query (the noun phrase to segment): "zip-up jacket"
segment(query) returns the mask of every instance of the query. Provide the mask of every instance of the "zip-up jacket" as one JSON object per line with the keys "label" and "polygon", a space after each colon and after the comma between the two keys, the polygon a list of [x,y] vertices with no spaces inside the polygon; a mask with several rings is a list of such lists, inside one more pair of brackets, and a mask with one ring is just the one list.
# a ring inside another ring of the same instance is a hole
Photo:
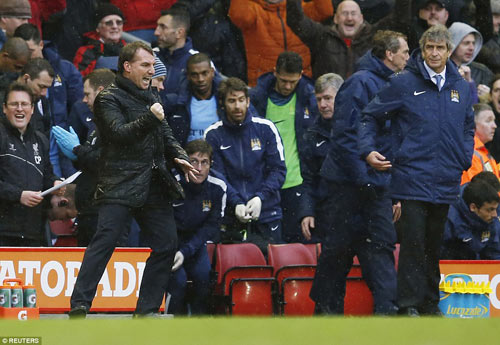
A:
{"label": "zip-up jacket", "polygon": [[[313,81],[306,76],[302,76],[298,83],[294,92],[296,93],[295,118],[295,130],[297,145],[301,167],[301,171],[303,170],[302,163],[304,158],[304,135],[307,130],[319,116],[314,90]],[[250,100],[255,109],[260,117],[266,118],[267,107],[270,94],[275,87],[276,79],[272,71],[259,77],[256,87],[250,90]]]}
{"label": "zip-up jacket", "polygon": [[186,75],[187,61],[190,56],[199,52],[193,48],[191,38],[187,37],[184,46],[175,50],[171,53],[167,48],[160,48],[157,55],[164,64],[167,70],[167,74],[164,83],[164,89],[160,93],[164,105],[168,107],[169,106],[176,103],[175,97],[179,92],[179,86],[182,80],[182,77]]}
{"label": "zip-up jacket", "polygon": [[174,158],[189,160],[185,152],[175,139],[165,119],[160,122],[150,110],[151,105],[159,101],[158,96],[149,89],[145,90],[140,89],[131,81],[118,74],[115,82],[98,94],[94,103],[94,119],[100,136],[102,148],[99,163],[98,183],[96,193],[96,197],[99,202],[120,204],[132,207],[139,207],[143,205],[147,198],[153,174],[153,170],[157,171],[162,180],[162,192],[166,194],[172,199],[177,199],[183,197],[183,190],[168,170],[174,167]]}
{"label": "zip-up jacket", "polygon": [[[368,166],[365,160],[360,157],[359,142],[359,135],[358,131],[363,109],[376,95],[379,90],[386,84],[393,72],[379,59],[369,51],[359,60],[359,70],[343,83],[336,96],[332,128],[331,149],[325,160],[324,164],[321,170],[321,175],[329,181],[353,183],[360,186],[370,184],[380,187],[388,186],[390,176],[388,172],[378,172]],[[385,125],[377,130],[375,146],[379,152],[386,152],[390,146],[388,138],[388,124]]]}
{"label": "zip-up jacket", "polygon": [[298,209],[299,215],[299,219],[309,216],[315,216],[315,211],[316,201],[322,198],[327,190],[324,185],[324,181],[320,175],[320,170],[327,155],[331,148],[331,131],[333,120],[325,120],[319,115],[314,124],[309,128],[304,135],[303,144],[303,152],[304,160],[302,165],[303,189],[303,194],[301,199],[300,197],[301,204]]}
{"label": "zip-up jacket", "polygon": [[392,164],[391,194],[394,199],[409,200],[418,200],[433,203],[450,203],[456,200],[459,193],[460,178],[463,171],[470,168],[473,152],[474,118],[469,84],[461,77],[454,63],[448,60],[446,64],[446,77],[441,92],[431,79],[424,65],[420,52],[415,51],[408,63],[405,71],[394,75],[389,82],[365,108],[360,128],[361,155],[364,159],[371,152],[377,150],[376,140],[379,129],[385,125],[387,120],[391,120],[391,144],[394,152],[381,152]]}
{"label": "zip-up jacket", "polygon": [[[166,109],[167,120],[172,130],[174,135],[181,145],[184,146],[187,142],[191,126],[191,121],[192,117],[191,112],[191,102],[193,95],[191,88],[187,79],[184,79],[181,84],[179,93],[177,98],[177,102],[171,111]],[[216,74],[212,82],[212,91],[217,103],[217,90],[221,80],[220,76]]]}
{"label": "zip-up jacket", "polygon": [[[247,55],[248,85],[252,87],[256,85],[258,76],[273,70],[278,56],[282,51],[295,51],[303,58],[304,74],[311,76],[311,56],[310,51],[297,35],[291,30],[286,21],[287,15],[286,1],[272,4],[264,0],[231,0],[228,14],[232,22],[242,31]],[[304,2],[304,10],[307,16],[316,21],[322,21],[333,15],[333,9],[331,0],[314,0],[309,2]]]}
{"label": "zip-up jacket", "polygon": [[52,187],[56,178],[52,171],[49,156],[49,143],[45,135],[28,125],[24,135],[11,125],[4,116],[0,121],[0,236],[5,236],[40,240],[42,232],[43,202],[34,207],[23,206],[20,202],[22,191],[42,191]]}
{"label": "zip-up jacket", "polygon": [[500,221],[495,217],[491,223],[487,223],[470,210],[469,207],[461,197],[456,203],[450,206],[449,212],[443,236],[442,255],[441,259],[462,260],[500,260],[500,241],[499,237],[500,231]]}
{"label": "zip-up jacket", "polygon": [[179,181],[185,192],[186,196],[184,200],[177,200],[172,203],[179,239],[179,249],[186,259],[191,257],[209,241],[218,242],[222,219],[224,216],[227,198],[227,186],[225,182],[209,173],[207,178],[202,184],[187,183],[183,177],[176,175],[176,179]]}
{"label": "zip-up jacket", "polygon": [[206,140],[211,144],[214,151],[213,160],[213,168],[224,175],[227,180],[236,191],[237,204],[244,204],[257,195],[262,200],[262,208],[259,222],[266,223],[276,220],[281,219],[282,215],[280,204],[280,189],[284,182],[286,173],[286,168],[284,158],[284,149],[278,130],[272,122],[252,115],[250,108],[243,123],[238,125],[228,121],[225,113],[221,113],[222,120],[208,127],[205,133]]}

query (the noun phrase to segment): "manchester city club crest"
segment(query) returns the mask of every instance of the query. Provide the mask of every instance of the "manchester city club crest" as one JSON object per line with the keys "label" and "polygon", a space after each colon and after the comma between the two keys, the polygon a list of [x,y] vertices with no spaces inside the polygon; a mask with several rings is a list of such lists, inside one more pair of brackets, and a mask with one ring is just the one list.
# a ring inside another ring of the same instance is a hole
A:
{"label": "manchester city club crest", "polygon": [[209,212],[211,209],[211,200],[203,200],[202,207],[202,212]]}
{"label": "manchester city club crest", "polygon": [[451,90],[451,101],[454,102],[459,103],[459,92],[456,90]]}
{"label": "manchester city club crest", "polygon": [[260,139],[258,138],[254,138],[252,139],[251,140],[251,147],[252,151],[262,150]]}

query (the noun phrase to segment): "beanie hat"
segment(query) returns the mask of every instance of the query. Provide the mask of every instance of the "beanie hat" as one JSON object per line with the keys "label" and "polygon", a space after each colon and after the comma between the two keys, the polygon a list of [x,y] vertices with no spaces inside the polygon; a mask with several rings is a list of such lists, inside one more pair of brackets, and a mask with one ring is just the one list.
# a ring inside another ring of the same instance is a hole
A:
{"label": "beanie hat", "polygon": [[124,18],[123,14],[119,8],[110,3],[101,3],[97,8],[95,12],[95,18],[94,16],[95,23],[95,27],[97,27],[101,20],[105,17],[111,15],[116,15],[124,19]]}
{"label": "beanie hat", "polygon": [[491,10],[493,14],[500,14],[500,0],[491,0]]}
{"label": "beanie hat", "polygon": [[446,9],[450,9],[451,7],[451,1],[449,0],[421,0],[417,2],[417,9],[421,9],[425,7],[428,3],[437,3],[442,7]]}
{"label": "beanie hat", "polygon": [[156,78],[163,76],[166,76],[167,72],[167,70],[165,66],[159,58],[155,56],[155,61],[154,66],[155,72],[153,76],[152,77],[153,79]]}
{"label": "beanie hat", "polygon": [[28,19],[32,18],[30,2],[27,0],[0,0],[0,16],[5,17],[14,17],[19,18]]}

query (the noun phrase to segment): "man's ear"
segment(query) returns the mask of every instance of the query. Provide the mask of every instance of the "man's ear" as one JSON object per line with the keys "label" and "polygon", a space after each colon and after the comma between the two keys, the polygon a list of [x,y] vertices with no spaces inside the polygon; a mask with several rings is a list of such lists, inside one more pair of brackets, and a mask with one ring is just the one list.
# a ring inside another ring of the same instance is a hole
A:
{"label": "man's ear", "polygon": [[478,208],[475,203],[471,203],[469,206],[470,211],[474,213],[477,213],[479,209]]}

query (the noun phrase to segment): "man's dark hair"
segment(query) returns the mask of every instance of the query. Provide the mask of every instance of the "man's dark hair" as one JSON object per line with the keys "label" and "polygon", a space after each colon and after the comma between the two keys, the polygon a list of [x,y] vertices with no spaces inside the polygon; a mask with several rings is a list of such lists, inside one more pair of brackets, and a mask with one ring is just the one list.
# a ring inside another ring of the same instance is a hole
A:
{"label": "man's dark hair", "polygon": [[17,37],[21,38],[26,41],[34,40],[34,43],[39,44],[41,40],[40,32],[36,26],[30,23],[25,23],[16,28],[14,32],[13,37]]}
{"label": "man's dark hair", "polygon": [[55,73],[52,67],[48,61],[42,58],[36,58],[29,60],[27,64],[23,67],[22,71],[22,75],[27,74],[29,75],[32,80],[38,78],[40,74],[44,71],[48,71],[47,72],[51,78],[55,78]]}
{"label": "man's dark hair", "polygon": [[234,77],[230,77],[220,83],[218,90],[218,95],[220,104],[223,106],[227,95],[231,92],[238,91],[243,91],[246,97],[248,98],[248,86],[241,79]]}
{"label": "man's dark hair", "polygon": [[381,60],[384,60],[386,56],[386,51],[391,51],[389,52],[396,53],[400,48],[400,44],[399,37],[407,41],[407,37],[401,33],[389,30],[378,30],[373,37],[372,42],[373,49],[372,50],[372,54]]}
{"label": "man's dark hair", "polygon": [[113,73],[110,69],[104,68],[100,68],[102,69],[96,69],[94,70],[89,74],[85,77],[84,81],[89,81],[89,85],[95,90],[96,90],[101,86],[105,88],[114,82],[116,76],[114,72]]}
{"label": "man's dark hair", "polygon": [[6,91],[4,100],[4,104],[7,105],[7,103],[10,93],[15,92],[26,92],[29,96],[32,104],[34,101],[34,95],[30,87],[29,88],[26,84],[15,81],[10,84]]}
{"label": "man's dark hair", "polygon": [[126,45],[121,49],[119,57],[118,66],[118,73],[122,74],[124,70],[123,64],[127,61],[132,63],[138,49],[143,49],[150,53],[153,57],[155,56],[151,47],[147,44],[141,41],[136,41]]}
{"label": "man's dark hair", "polygon": [[190,56],[187,61],[187,69],[189,69],[189,66],[196,64],[198,64],[204,62],[208,62],[210,66],[211,61],[210,57],[207,54],[203,53],[198,53]]}
{"label": "man's dark hair", "polygon": [[500,80],[500,73],[496,73],[498,74],[495,74],[489,86],[490,86],[490,95],[493,91],[493,86],[496,81]]}
{"label": "man's dark hair", "polygon": [[291,51],[286,51],[281,53],[278,57],[276,64],[276,72],[278,73],[283,72],[293,74],[297,73],[301,73],[303,69],[303,61],[300,55],[295,52]]}
{"label": "man's dark hair", "polygon": [[24,39],[17,37],[10,37],[5,43],[0,51],[0,53],[7,53],[11,59],[19,59],[23,57],[30,58],[31,53],[27,44]]}
{"label": "man's dark hair", "polygon": [[188,156],[189,155],[196,153],[207,154],[211,163],[212,159],[213,150],[210,144],[206,141],[202,139],[196,139],[186,144],[185,149],[185,150]]}
{"label": "man's dark hair", "polygon": [[497,192],[500,192],[500,182],[497,176],[493,173],[489,171],[483,171],[475,175],[471,180],[471,182],[480,181],[482,181],[488,184],[494,188]]}
{"label": "man's dark hair", "polygon": [[497,191],[490,185],[484,181],[480,180],[475,181],[470,183],[465,187],[462,198],[469,207],[472,203],[476,205],[477,208],[481,208],[485,202],[489,203],[494,202],[500,203],[500,198]]}
{"label": "man's dark hair", "polygon": [[175,3],[172,7],[167,10],[161,12],[161,16],[171,15],[172,19],[172,24],[173,24],[175,28],[183,27],[185,29],[186,35],[190,28],[190,14],[186,8],[182,6],[176,6],[176,4]]}

